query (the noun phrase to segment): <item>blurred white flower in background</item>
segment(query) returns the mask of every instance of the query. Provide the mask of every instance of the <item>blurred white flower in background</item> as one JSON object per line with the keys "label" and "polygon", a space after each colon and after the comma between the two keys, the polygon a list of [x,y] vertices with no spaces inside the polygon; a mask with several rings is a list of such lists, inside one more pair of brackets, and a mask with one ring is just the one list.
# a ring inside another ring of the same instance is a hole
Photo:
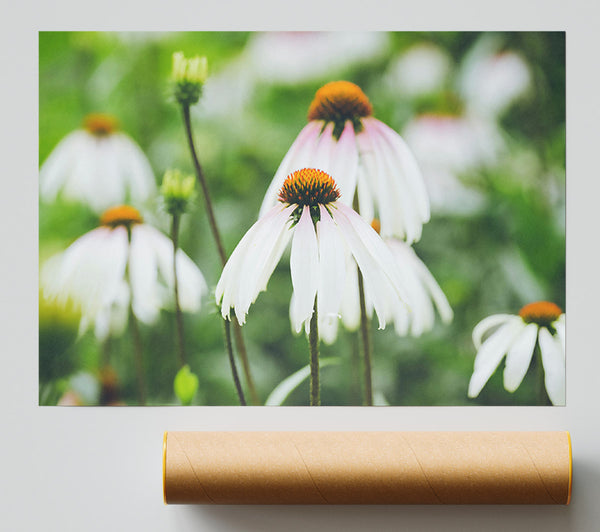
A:
{"label": "blurred white flower in background", "polygon": [[481,210],[485,203],[485,198],[481,193],[465,185],[461,180],[461,176],[478,168],[492,165],[496,163],[504,145],[500,132],[494,124],[468,115],[435,114],[427,113],[415,117],[404,128],[403,135],[408,145],[413,152],[421,168],[429,196],[432,210],[438,213],[449,214],[471,215]]}
{"label": "blurred white flower in background", "polygon": [[293,84],[304,81],[315,80],[335,75],[347,67],[369,61],[386,52],[389,46],[389,34],[385,32],[359,32],[332,31],[328,32],[260,32],[252,34],[246,46],[244,53],[258,79],[273,83]]}
{"label": "blurred white flower in background", "polygon": [[483,116],[492,118],[500,115],[517,99],[526,95],[531,86],[531,74],[528,66],[523,57],[516,52],[508,51],[501,51],[502,41],[496,36],[488,34],[481,37],[464,58],[458,77],[458,89],[469,109]]}
{"label": "blurred white flower in background", "polygon": [[92,114],[87,116],[84,122],[84,129],[76,130],[65,137],[54,149],[40,168],[40,197],[47,202],[53,201],[58,197],[87,204],[95,212],[100,213],[110,206],[126,202],[141,206],[156,193],[156,185],[154,175],[148,160],[137,144],[127,134],[117,131],[117,120],[110,115]]}
{"label": "blurred white flower in background", "polygon": [[[93,325],[97,339],[105,339],[109,334],[115,336],[122,333],[128,321],[129,308],[140,321],[150,324],[156,321],[161,310],[173,304],[173,245],[171,240],[159,231],[144,223],[138,211],[131,207],[123,205],[106,210],[101,219],[101,226],[83,235],[64,251],[48,259],[41,269],[41,286],[44,298],[56,300],[60,304],[74,303],[81,310],[80,335]],[[177,250],[177,265],[179,288],[179,300],[182,310],[196,313],[200,308],[202,295],[206,292],[206,284],[201,272],[192,261],[182,250]]]}
{"label": "blurred white flower in background", "polygon": [[451,72],[452,61],[448,53],[432,43],[421,43],[411,47],[391,63],[385,76],[385,82],[389,90],[395,92],[400,96],[417,96],[441,90],[444,86]]}

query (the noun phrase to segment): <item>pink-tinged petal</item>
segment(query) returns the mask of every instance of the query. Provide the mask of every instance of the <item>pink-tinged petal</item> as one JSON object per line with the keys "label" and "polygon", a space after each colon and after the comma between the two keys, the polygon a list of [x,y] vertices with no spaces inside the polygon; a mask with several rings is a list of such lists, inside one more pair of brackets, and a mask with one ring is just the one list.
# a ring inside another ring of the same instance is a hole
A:
{"label": "pink-tinged petal", "polygon": [[377,121],[365,121],[365,131],[370,137],[378,164],[379,174],[375,177],[379,182],[381,236],[397,236],[406,239],[409,244],[420,239],[423,223],[418,213],[404,174],[402,168],[394,158],[392,150],[380,130],[376,127]]}
{"label": "pink-tinged petal", "polygon": [[353,210],[341,203],[336,203],[332,210],[333,217],[354,257],[363,276],[365,287],[365,292],[368,293],[379,319],[379,327],[384,329],[386,318],[390,315],[390,305],[401,304],[406,298],[406,292],[402,286],[392,254],[376,232]]}
{"label": "pink-tinged petal", "polygon": [[368,207],[362,201],[359,206],[361,214],[371,211],[378,215],[383,235],[405,237],[406,231],[403,213],[399,210],[400,200],[396,201],[393,193],[395,188],[389,177],[381,152],[377,144],[377,133],[368,126],[368,122],[363,121],[363,130],[357,137],[362,167],[365,171],[364,180],[369,183],[369,187],[373,192],[373,208]]}
{"label": "pink-tinged petal", "polygon": [[538,325],[534,323],[530,323],[522,330],[509,350],[507,354],[504,372],[504,386],[507,391],[514,392],[520,385],[530,365],[536,342],[538,330]]}
{"label": "pink-tinged petal", "polygon": [[468,393],[468,397],[473,398],[478,396],[482,389],[494,372],[502,359],[512,345],[515,339],[525,327],[524,323],[518,316],[513,316],[514,319],[506,322],[496,331],[482,344],[477,353],[474,365],[474,371],[469,384]]}
{"label": "pink-tinged petal", "polygon": [[354,129],[351,121],[348,120],[340,137],[336,144],[332,155],[328,173],[332,176],[337,185],[341,193],[340,200],[348,205],[352,205],[357,184],[358,160],[358,151]]}
{"label": "pink-tinged petal", "polygon": [[560,339],[552,336],[550,332],[545,327],[541,327],[539,333],[539,342],[542,360],[545,376],[545,385],[547,393],[553,405],[557,405],[564,406],[566,399],[566,384],[565,361],[565,356]]}
{"label": "pink-tinged petal", "polygon": [[295,228],[292,244],[290,262],[291,276],[294,294],[294,309],[292,313],[294,317],[293,328],[296,333],[300,332],[304,323],[311,318],[319,282],[319,268],[318,245],[314,225],[310,214],[309,207],[305,206],[299,221]]}
{"label": "pink-tinged petal", "polygon": [[478,349],[481,347],[483,337],[492,329],[514,319],[515,315],[505,314],[496,314],[485,318],[478,323],[475,327],[472,334],[472,338],[475,348]]}
{"label": "pink-tinged petal", "polygon": [[286,177],[293,171],[305,167],[313,167],[311,162],[314,158],[319,137],[323,125],[323,121],[311,121],[303,128],[294,142],[284,157],[278,168],[272,181],[267,190],[260,209],[259,218],[262,218],[272,207],[276,205],[279,192]]}
{"label": "pink-tinged petal", "polygon": [[319,273],[318,296],[317,302],[319,319],[338,321],[345,283],[346,268],[345,245],[330,214],[325,207],[320,205],[320,220],[317,224],[317,235],[319,250]]}
{"label": "pink-tinged petal", "polygon": [[426,223],[430,218],[430,207],[428,195],[424,181],[416,160],[406,143],[398,133],[382,122],[371,117],[364,120],[372,122],[386,140],[393,153],[397,162],[401,167],[412,199],[416,204],[422,223]]}
{"label": "pink-tinged petal", "polygon": [[359,164],[357,172],[357,177],[356,192],[358,196],[359,211],[362,217],[369,223],[376,217],[375,215],[373,195],[372,191],[366,171],[365,166],[361,161]]}

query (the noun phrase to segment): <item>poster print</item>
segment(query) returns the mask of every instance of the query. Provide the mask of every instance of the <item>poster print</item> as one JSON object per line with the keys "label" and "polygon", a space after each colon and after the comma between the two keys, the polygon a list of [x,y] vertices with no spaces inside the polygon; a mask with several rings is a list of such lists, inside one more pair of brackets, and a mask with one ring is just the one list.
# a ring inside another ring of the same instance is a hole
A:
{"label": "poster print", "polygon": [[39,34],[39,247],[40,253],[39,402],[48,405],[565,405],[565,33],[211,32],[177,33],[43,32]]}

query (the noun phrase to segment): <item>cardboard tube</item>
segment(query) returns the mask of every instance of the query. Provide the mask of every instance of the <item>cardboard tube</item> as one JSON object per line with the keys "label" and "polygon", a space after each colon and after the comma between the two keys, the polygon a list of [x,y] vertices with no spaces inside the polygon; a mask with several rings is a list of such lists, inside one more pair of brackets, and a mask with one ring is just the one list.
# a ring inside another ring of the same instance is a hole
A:
{"label": "cardboard tube", "polygon": [[194,504],[569,504],[571,490],[571,454],[570,437],[567,432],[167,432],[164,437],[163,480],[165,503]]}

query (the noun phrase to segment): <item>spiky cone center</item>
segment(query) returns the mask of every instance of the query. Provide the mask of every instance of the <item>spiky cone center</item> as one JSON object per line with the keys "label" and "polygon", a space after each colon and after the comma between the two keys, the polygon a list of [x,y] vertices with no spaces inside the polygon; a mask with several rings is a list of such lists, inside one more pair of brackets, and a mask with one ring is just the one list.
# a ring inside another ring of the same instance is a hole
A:
{"label": "spiky cone center", "polygon": [[278,198],[280,202],[292,205],[315,207],[328,204],[335,201],[340,197],[340,193],[335,182],[331,176],[322,170],[309,168],[305,168],[295,171],[287,176],[280,190]]}
{"label": "spiky cone center", "polygon": [[350,120],[358,119],[372,115],[372,107],[370,101],[361,89],[356,84],[346,81],[334,81],[327,84],[318,89],[312,102],[309,107],[308,116],[308,120],[323,120],[327,121]]}
{"label": "spiky cone center", "polygon": [[107,136],[115,132],[118,128],[118,120],[113,116],[108,114],[98,113],[93,113],[86,116],[83,124],[85,129],[94,136],[101,137]]}
{"label": "spiky cone center", "polygon": [[308,111],[308,120],[321,120],[334,123],[333,135],[337,140],[342,133],[346,121],[350,120],[356,132],[362,131],[361,119],[372,115],[373,110],[370,101],[361,89],[356,84],[346,81],[335,81],[326,84],[317,91]]}
{"label": "spiky cone center", "polygon": [[135,224],[139,224],[143,223],[143,219],[138,210],[133,207],[126,205],[120,205],[108,209],[101,215],[100,224],[107,227],[114,228],[121,226],[128,228]]}
{"label": "spiky cone center", "polygon": [[535,302],[523,306],[519,312],[519,316],[527,323],[535,323],[541,327],[552,328],[552,324],[561,316],[562,312],[561,308],[557,305],[551,302],[543,301]]}

